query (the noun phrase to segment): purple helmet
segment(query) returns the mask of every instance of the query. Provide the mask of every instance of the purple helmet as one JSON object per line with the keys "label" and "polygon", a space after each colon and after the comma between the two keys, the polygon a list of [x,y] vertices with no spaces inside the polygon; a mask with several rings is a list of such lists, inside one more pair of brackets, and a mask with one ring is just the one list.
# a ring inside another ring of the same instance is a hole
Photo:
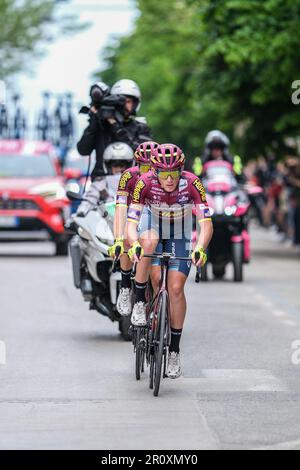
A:
{"label": "purple helmet", "polygon": [[150,164],[150,160],[152,155],[153,155],[155,150],[159,145],[158,143],[152,141],[148,141],[141,144],[140,144],[136,150],[135,155],[135,161],[140,164]]}
{"label": "purple helmet", "polygon": [[151,162],[152,166],[156,169],[167,170],[171,170],[178,169],[184,167],[185,162],[186,158],[182,150],[177,146],[173,144],[164,144],[158,146],[155,150],[153,155],[151,158]]}

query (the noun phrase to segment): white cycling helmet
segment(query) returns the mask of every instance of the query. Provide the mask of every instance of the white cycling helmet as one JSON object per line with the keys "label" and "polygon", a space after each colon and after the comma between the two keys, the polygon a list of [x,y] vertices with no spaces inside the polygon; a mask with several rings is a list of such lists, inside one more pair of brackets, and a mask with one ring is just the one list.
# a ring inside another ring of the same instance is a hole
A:
{"label": "white cycling helmet", "polygon": [[215,145],[219,145],[227,149],[230,145],[230,141],[228,137],[222,132],[218,130],[214,130],[210,132],[209,132],[205,140],[205,143],[206,147],[210,147]]}
{"label": "white cycling helmet", "polygon": [[135,81],[128,79],[123,79],[119,81],[118,81],[112,86],[111,91],[111,95],[124,95],[129,96],[134,98],[136,102],[136,111],[140,111],[139,110],[141,106],[141,92],[139,87]]}
{"label": "white cycling helmet", "polygon": [[120,142],[116,142],[109,145],[105,150],[103,155],[103,159],[106,169],[110,174],[111,166],[114,164],[124,164],[128,168],[132,165],[134,157],[134,153],[132,149],[128,144]]}

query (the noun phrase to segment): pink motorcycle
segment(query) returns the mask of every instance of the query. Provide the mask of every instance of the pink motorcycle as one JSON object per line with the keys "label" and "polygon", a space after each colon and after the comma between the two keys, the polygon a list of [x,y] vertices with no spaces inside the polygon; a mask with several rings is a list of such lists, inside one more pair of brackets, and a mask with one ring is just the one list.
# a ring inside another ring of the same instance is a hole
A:
{"label": "pink motorcycle", "polygon": [[[234,282],[243,282],[243,270],[244,264],[250,262],[250,237],[247,229],[250,215],[250,209],[251,205],[247,194],[242,190],[237,181],[234,174],[232,165],[224,161],[218,161],[216,162],[208,162],[204,167],[203,183],[206,190],[208,203],[210,208],[214,226],[214,234],[208,252],[208,260],[212,265],[214,277],[217,279],[223,279],[226,273],[226,268],[229,263],[233,263],[234,269]],[[202,281],[208,281],[207,266],[201,269],[201,277],[199,272],[196,281],[199,282],[200,276]]]}

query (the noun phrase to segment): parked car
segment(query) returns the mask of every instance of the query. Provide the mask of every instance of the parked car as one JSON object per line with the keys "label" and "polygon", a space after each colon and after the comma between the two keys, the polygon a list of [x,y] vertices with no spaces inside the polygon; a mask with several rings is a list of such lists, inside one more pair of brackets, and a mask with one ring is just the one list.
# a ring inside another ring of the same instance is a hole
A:
{"label": "parked car", "polygon": [[70,205],[65,193],[63,176],[52,145],[45,142],[6,140],[0,140],[0,240],[4,241],[27,240],[52,240],[56,245],[56,255],[61,256],[68,254],[68,237],[64,229],[64,223],[70,213]]}

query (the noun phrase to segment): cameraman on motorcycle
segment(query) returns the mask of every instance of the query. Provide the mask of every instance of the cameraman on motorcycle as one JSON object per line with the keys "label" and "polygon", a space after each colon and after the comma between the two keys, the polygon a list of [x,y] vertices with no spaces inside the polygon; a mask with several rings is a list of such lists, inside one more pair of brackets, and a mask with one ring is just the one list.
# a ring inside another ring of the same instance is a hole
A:
{"label": "cameraman on motorcycle", "polygon": [[[115,83],[111,89],[103,82],[93,86],[91,90],[92,104],[91,108],[83,108],[82,112],[89,113],[89,124],[77,145],[79,153],[84,156],[90,155],[95,149],[96,153],[96,165],[91,174],[92,184],[85,196],[85,204],[80,206],[78,210],[77,215],[85,216],[89,209],[93,206],[95,198],[99,198],[99,194],[103,187],[103,178],[105,175],[103,165],[103,154],[108,145],[115,142],[122,142],[129,145],[134,151],[140,143],[151,140],[151,133],[149,128],[145,122],[141,119],[136,118],[136,114],[141,105],[141,93],[137,84],[133,80],[124,79]],[[90,208],[86,202],[91,201]]]}

